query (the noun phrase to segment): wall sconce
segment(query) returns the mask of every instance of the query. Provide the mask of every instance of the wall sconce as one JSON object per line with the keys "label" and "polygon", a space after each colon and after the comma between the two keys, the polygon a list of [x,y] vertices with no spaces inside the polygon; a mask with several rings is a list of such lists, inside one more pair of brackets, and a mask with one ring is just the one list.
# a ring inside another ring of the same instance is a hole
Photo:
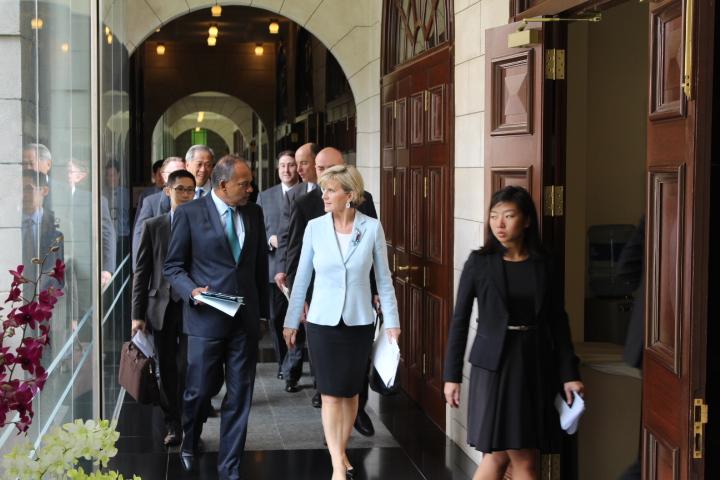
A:
{"label": "wall sconce", "polygon": [[207,41],[208,46],[213,47],[217,44],[217,37],[208,36]]}
{"label": "wall sconce", "polygon": [[279,32],[279,28],[280,28],[279,24],[276,19],[271,19],[271,21],[268,28],[270,34],[278,34]]}
{"label": "wall sconce", "polygon": [[264,48],[262,44],[263,43],[257,43],[255,47],[254,52],[256,56],[262,56],[264,53]]}
{"label": "wall sconce", "polygon": [[111,45],[113,42],[113,37],[112,33],[111,33],[107,35],[106,39],[108,44]]}
{"label": "wall sconce", "polygon": [[65,42],[61,44],[61,51],[64,53],[68,53],[70,48],[69,45],[69,43]]}
{"label": "wall sconce", "polygon": [[219,30],[216,24],[214,24],[210,26],[208,30],[208,33],[210,37],[217,37],[219,33]]}
{"label": "wall sconce", "polygon": [[222,13],[222,8],[220,5],[216,4],[211,7],[211,13],[212,17],[220,17]]}
{"label": "wall sconce", "polygon": [[161,56],[165,54],[166,48],[164,44],[163,43],[159,43],[156,48],[156,51],[157,55]]}
{"label": "wall sconce", "polygon": [[37,17],[31,19],[31,28],[34,30],[38,30],[43,28],[44,22],[41,18]]}

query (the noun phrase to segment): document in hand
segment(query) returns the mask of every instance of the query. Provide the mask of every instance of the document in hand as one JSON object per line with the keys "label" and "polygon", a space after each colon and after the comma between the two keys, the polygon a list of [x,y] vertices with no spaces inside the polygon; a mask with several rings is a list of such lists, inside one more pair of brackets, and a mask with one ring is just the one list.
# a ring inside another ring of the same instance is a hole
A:
{"label": "document in hand", "polygon": [[232,317],[234,317],[239,309],[244,303],[243,297],[234,296],[216,293],[217,292],[202,292],[194,297],[195,300],[202,302]]}
{"label": "document in hand", "polygon": [[396,342],[389,340],[384,328],[380,328],[378,336],[373,345],[372,356],[373,365],[376,370],[387,387],[391,387],[394,385],[400,358],[400,352],[399,347]]}
{"label": "document in hand", "polygon": [[583,398],[576,392],[572,392],[574,396],[572,406],[569,406],[562,395],[558,394],[555,399],[555,407],[560,415],[560,424],[562,429],[572,436],[577,430],[580,418],[585,410],[585,406]]}
{"label": "document in hand", "polygon": [[132,339],[132,343],[141,351],[146,358],[151,358],[155,356],[154,341],[152,334],[146,334],[142,331],[138,330]]}

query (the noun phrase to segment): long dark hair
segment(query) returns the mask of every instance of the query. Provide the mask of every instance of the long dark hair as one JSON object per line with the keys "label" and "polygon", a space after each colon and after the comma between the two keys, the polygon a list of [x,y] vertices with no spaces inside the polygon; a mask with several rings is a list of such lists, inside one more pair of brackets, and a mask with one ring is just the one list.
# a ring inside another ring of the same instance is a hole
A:
{"label": "long dark hair", "polygon": [[494,235],[490,226],[490,212],[498,203],[513,203],[523,215],[525,219],[529,219],[530,223],[525,229],[523,240],[523,246],[532,257],[544,257],[546,253],[541,241],[537,211],[532,198],[528,191],[521,187],[517,186],[507,186],[493,194],[491,198],[486,219],[486,227],[485,240],[484,245],[476,252],[482,255],[487,255],[505,252],[505,248]]}

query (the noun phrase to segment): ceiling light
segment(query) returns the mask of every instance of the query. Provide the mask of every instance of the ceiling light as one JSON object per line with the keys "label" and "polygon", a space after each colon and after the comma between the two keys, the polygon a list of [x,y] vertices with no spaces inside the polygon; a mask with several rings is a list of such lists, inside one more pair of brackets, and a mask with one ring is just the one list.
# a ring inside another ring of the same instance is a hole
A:
{"label": "ceiling light", "polygon": [[111,32],[110,28],[108,27],[110,26],[105,26],[104,32],[105,30],[105,35],[109,35]]}
{"label": "ceiling light", "polygon": [[220,17],[222,13],[222,8],[220,5],[216,4],[211,7],[211,15],[214,17]]}
{"label": "ceiling light", "polygon": [[270,24],[269,25],[268,29],[270,34],[277,34],[279,33],[279,29],[280,27],[278,22],[274,19],[272,19]]}
{"label": "ceiling light", "polygon": [[257,43],[255,47],[254,52],[256,56],[262,56],[264,53],[264,48],[262,44],[263,43]]}
{"label": "ceiling light", "polygon": [[208,32],[210,37],[216,37],[218,36],[219,30],[216,24],[212,24],[208,30]]}
{"label": "ceiling light", "polygon": [[106,39],[108,44],[112,44],[113,40],[113,36],[111,32],[110,34],[107,35]]}
{"label": "ceiling light", "polygon": [[166,48],[164,44],[163,43],[159,43],[156,48],[156,53],[161,56],[165,54],[166,50]]}
{"label": "ceiling light", "polygon": [[158,28],[156,28],[155,32],[158,33],[162,30],[161,29],[159,26]]}
{"label": "ceiling light", "polygon": [[198,123],[202,123],[204,119],[204,113],[205,112],[202,111],[198,112],[197,121]]}
{"label": "ceiling light", "polygon": [[195,132],[200,132],[201,130],[201,129],[199,126],[195,128]]}
{"label": "ceiling light", "polygon": [[44,23],[42,19],[38,17],[36,17],[31,19],[31,28],[34,30],[38,30],[43,28]]}
{"label": "ceiling light", "polygon": [[217,41],[217,37],[214,37],[210,36],[209,38],[208,36],[207,42],[208,46],[213,47],[216,45]]}
{"label": "ceiling light", "polygon": [[62,52],[66,53],[69,52],[70,46],[69,48],[69,43],[65,42],[61,44],[61,48]]}

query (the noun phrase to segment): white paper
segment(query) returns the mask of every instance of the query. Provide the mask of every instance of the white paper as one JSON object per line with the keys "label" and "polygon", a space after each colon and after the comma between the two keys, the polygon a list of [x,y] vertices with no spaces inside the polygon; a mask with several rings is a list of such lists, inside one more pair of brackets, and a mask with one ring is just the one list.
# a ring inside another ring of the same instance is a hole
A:
{"label": "white paper", "polygon": [[152,334],[146,334],[139,330],[138,330],[132,339],[133,344],[148,358],[151,358],[155,356],[154,342]]}
{"label": "white paper", "polygon": [[199,294],[192,298],[194,298],[197,301],[201,302],[218,310],[232,317],[234,317],[239,309],[243,304],[242,300],[240,301],[227,300],[205,296]]}
{"label": "white paper", "polygon": [[290,300],[290,292],[289,288],[285,285],[284,284],[281,288],[281,290],[284,295],[289,302]]}
{"label": "white paper", "polygon": [[555,407],[560,415],[560,422],[561,428],[569,434],[574,434],[577,430],[580,418],[585,410],[585,404],[583,398],[578,393],[573,391],[574,396],[572,406],[569,406],[566,402],[564,397],[558,394],[555,399]]}
{"label": "white paper", "polygon": [[372,357],[374,366],[383,381],[388,388],[392,387],[395,383],[395,379],[400,359],[400,349],[396,342],[390,342],[384,328],[379,329],[379,334],[373,345]]}

